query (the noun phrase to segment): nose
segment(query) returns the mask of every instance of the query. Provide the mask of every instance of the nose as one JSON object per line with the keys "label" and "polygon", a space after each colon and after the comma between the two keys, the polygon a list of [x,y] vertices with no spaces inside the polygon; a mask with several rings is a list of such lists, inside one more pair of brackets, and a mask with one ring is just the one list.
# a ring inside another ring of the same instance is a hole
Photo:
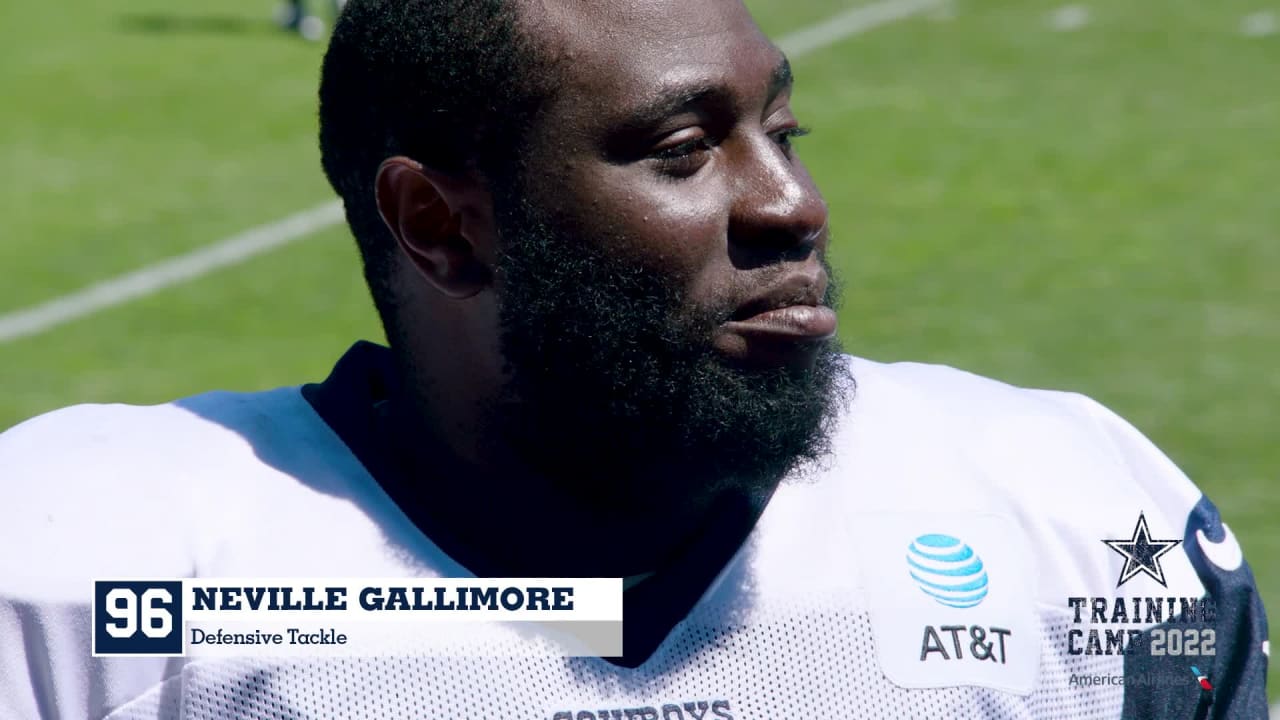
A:
{"label": "nose", "polygon": [[729,221],[729,242],[731,253],[748,264],[765,264],[783,259],[802,259],[813,251],[824,252],[827,241],[828,210],[825,202],[804,165],[791,153],[785,151],[768,136],[762,133],[743,148],[740,168],[734,186],[734,196]]}

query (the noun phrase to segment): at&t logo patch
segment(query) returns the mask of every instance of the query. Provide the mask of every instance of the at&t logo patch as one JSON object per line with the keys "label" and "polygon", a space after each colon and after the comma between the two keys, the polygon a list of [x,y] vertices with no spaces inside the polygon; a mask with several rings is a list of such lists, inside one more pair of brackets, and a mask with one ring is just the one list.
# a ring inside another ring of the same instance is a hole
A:
{"label": "at&t logo patch", "polygon": [[858,515],[850,529],[856,539],[861,584],[866,597],[877,659],[887,679],[904,688],[981,686],[1023,695],[1032,692],[1040,664],[1040,622],[1036,612],[1035,572],[1028,554],[1029,545],[1016,522],[1005,516],[987,512],[878,512]]}
{"label": "at&t logo patch", "polygon": [[922,591],[944,606],[956,608],[967,608],[979,605],[988,594],[988,578],[983,562],[966,543],[950,535],[932,533],[918,536],[909,546],[907,556],[910,575],[917,583]]}

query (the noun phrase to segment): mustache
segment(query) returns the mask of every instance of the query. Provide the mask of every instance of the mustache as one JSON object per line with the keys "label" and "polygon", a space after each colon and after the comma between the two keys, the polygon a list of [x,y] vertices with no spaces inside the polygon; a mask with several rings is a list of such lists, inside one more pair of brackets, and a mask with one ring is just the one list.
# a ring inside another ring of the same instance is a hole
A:
{"label": "mustache", "polygon": [[[761,288],[777,285],[790,271],[788,267],[782,264],[767,266],[734,284],[731,290],[707,306],[695,308],[685,316],[686,323],[713,329],[724,323],[736,320],[761,311],[792,305],[817,305],[839,310],[844,302],[844,280],[823,256],[820,262],[826,274],[827,282],[820,298],[815,298],[808,288],[795,288],[788,292],[771,296],[766,303],[749,301]],[[677,302],[688,305],[683,297]]]}

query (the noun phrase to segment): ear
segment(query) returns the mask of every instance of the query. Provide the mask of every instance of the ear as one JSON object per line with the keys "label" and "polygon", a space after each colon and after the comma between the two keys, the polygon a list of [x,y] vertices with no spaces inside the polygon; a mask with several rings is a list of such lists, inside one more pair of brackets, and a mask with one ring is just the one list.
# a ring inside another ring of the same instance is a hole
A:
{"label": "ear", "polygon": [[494,249],[491,200],[483,185],[475,177],[450,175],[430,169],[407,157],[397,156],[385,160],[380,166],[375,183],[375,198],[380,215],[404,254],[429,284],[448,298],[461,299],[473,296],[491,285]]}

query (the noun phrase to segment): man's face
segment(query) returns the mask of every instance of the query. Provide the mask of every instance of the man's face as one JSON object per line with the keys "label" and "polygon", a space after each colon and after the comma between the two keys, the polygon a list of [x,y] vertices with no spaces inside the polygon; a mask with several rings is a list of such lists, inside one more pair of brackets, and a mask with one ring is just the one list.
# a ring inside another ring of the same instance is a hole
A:
{"label": "man's face", "polygon": [[644,3],[547,0],[528,3],[526,24],[552,55],[557,91],[534,129],[527,164],[532,181],[525,186],[526,198],[564,230],[634,263],[664,273],[682,294],[688,307],[725,316],[710,338],[725,360],[755,366],[811,364],[835,329],[835,314],[818,306],[828,282],[820,260],[827,247],[827,208],[811,177],[789,147],[800,127],[790,108],[790,69],[783,55],[759,31],[744,6],[733,0],[658,0]]}
{"label": "man's face", "polygon": [[[783,56],[763,37],[741,4],[719,0],[666,0],[646,3],[566,2],[528,8],[527,26],[551,55],[557,90],[531,130],[520,178],[496,197],[503,247],[498,276],[503,351],[510,377],[507,395],[491,416],[503,438],[520,446],[527,461],[585,493],[644,495],[652,499],[733,485],[767,488],[799,462],[822,454],[843,385],[827,269],[822,257],[827,243],[825,204],[789,144],[798,127],[789,106],[790,74]],[[694,477],[670,478],[670,488],[598,482],[595,472],[616,478],[651,463],[683,469]]]}

